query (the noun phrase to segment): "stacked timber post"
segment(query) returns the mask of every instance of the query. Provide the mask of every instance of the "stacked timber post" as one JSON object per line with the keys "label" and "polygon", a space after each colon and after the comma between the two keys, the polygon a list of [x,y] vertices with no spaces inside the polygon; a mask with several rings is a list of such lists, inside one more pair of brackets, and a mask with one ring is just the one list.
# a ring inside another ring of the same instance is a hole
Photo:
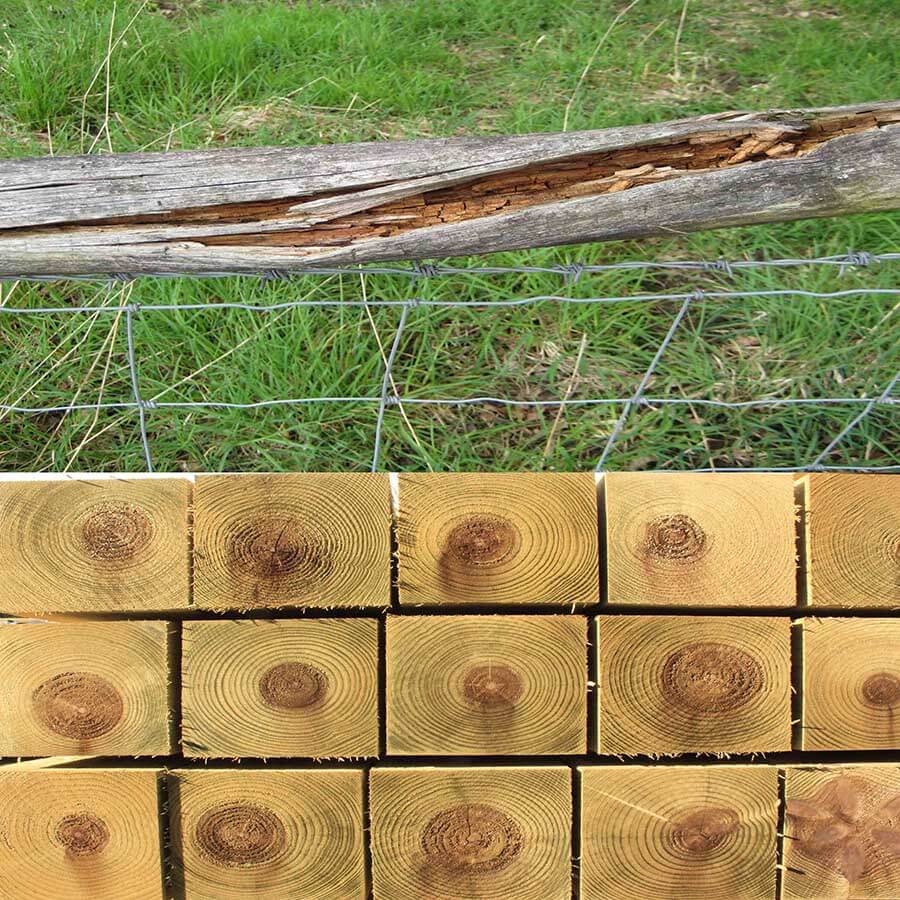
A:
{"label": "stacked timber post", "polygon": [[900,480],[887,475],[614,473],[491,475],[228,475],[0,480],[0,633],[0,897],[12,900],[304,898],[311,900],[665,900],[900,898]]}

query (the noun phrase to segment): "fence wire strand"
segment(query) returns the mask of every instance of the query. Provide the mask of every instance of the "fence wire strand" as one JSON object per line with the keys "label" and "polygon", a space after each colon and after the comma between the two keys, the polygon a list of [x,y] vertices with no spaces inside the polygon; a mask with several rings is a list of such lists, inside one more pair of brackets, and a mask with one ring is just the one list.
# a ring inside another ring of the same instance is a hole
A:
{"label": "fence wire strand", "polygon": [[[493,300],[448,300],[417,297],[403,300],[366,298],[360,300],[324,299],[253,303],[222,301],[198,303],[131,303],[130,291],[143,277],[181,277],[166,275],[136,277],[123,272],[97,276],[68,276],[0,277],[0,281],[87,281],[107,283],[111,291],[122,288],[122,301],[116,304],[36,307],[0,305],[0,320],[5,316],[35,316],[124,313],[128,372],[133,400],[110,401],[43,406],[0,403],[0,412],[28,415],[108,410],[137,411],[141,445],[148,473],[154,471],[147,412],[159,409],[227,409],[246,410],[315,404],[372,404],[377,406],[371,466],[373,473],[380,469],[385,421],[389,407],[405,405],[468,407],[482,405],[516,408],[572,408],[623,406],[607,437],[595,469],[601,473],[636,408],[656,409],[671,406],[699,406],[732,410],[787,407],[862,406],[809,463],[793,466],[695,468],[691,471],[900,471],[900,465],[869,466],[827,464],[830,455],[877,407],[893,410],[900,402],[894,394],[900,382],[899,370],[880,393],[872,397],[765,397],[741,401],[646,396],[646,391],[668,347],[693,306],[707,300],[874,297],[900,296],[900,288],[855,287],[836,291],[793,289],[743,290],[703,290],[582,297],[548,294]],[[504,309],[543,304],[605,305],[625,303],[657,303],[666,301],[682,303],[631,396],[529,400],[498,396],[477,396],[457,398],[407,398],[399,395],[391,377],[411,311],[419,307],[438,309]],[[400,308],[400,316],[389,352],[384,361],[380,393],[366,396],[312,396],[262,399],[254,402],[145,400],[141,394],[139,358],[134,337],[135,317],[152,320],[144,314],[236,310],[267,316],[284,310],[334,308]],[[727,278],[747,269],[786,269],[804,266],[833,267],[842,277],[848,269],[900,262],[900,254],[853,251],[843,254],[811,258],[669,261],[627,261],[605,264],[574,263],[548,266],[456,266],[415,262],[408,266],[315,267],[292,273],[276,270],[263,273],[262,283],[290,281],[311,275],[404,276],[414,280],[446,277],[553,274],[574,286],[584,275],[624,271],[650,271],[715,272]],[[195,277],[258,277],[234,272],[209,272]]]}

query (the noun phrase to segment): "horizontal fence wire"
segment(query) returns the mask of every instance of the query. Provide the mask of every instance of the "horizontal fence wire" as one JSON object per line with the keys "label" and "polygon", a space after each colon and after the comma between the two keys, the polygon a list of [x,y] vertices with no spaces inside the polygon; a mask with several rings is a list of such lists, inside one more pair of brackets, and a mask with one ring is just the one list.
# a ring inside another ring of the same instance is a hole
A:
{"label": "horizontal fence wire", "polygon": [[[0,317],[124,313],[128,364],[133,399],[129,401],[102,401],[43,406],[0,403],[0,412],[26,414],[67,414],[74,411],[137,410],[141,443],[148,472],[155,470],[147,424],[148,412],[161,409],[253,409],[314,404],[368,404],[377,405],[371,471],[380,469],[383,428],[388,408],[396,406],[487,406],[531,408],[622,406],[622,412],[611,429],[595,469],[601,472],[634,409],[695,406],[734,410],[783,407],[856,406],[863,407],[809,463],[793,466],[696,468],[691,471],[825,471],[900,472],[900,466],[830,465],[825,461],[840,444],[877,407],[893,409],[900,401],[894,394],[900,382],[900,370],[875,397],[766,397],[744,401],[646,396],[646,391],[657,367],[692,305],[709,300],[723,300],[811,298],[824,300],[851,297],[900,296],[900,289],[858,287],[835,291],[792,289],[746,290],[693,290],[689,292],[645,293],[584,297],[549,294],[494,300],[447,300],[418,297],[407,299],[325,299],[251,303],[223,301],[188,303],[93,305],[42,307],[0,305]],[[402,398],[393,386],[392,371],[410,315],[418,308],[490,310],[545,304],[604,305],[626,303],[655,303],[675,300],[682,304],[632,396],[536,400],[491,396],[452,398]],[[399,308],[402,313],[383,367],[380,394],[369,396],[323,396],[267,399],[243,403],[212,400],[194,401],[155,401],[141,397],[138,352],[134,337],[134,320],[138,315],[215,310],[238,310],[264,315],[293,308]],[[408,266],[310,267],[293,273],[273,269],[256,276],[237,272],[212,272],[190,276],[208,278],[230,277],[259,278],[263,283],[289,281],[310,276],[403,276],[413,279],[474,276],[553,274],[574,285],[583,275],[622,271],[672,270],[690,272],[715,272],[727,277],[747,269],[785,269],[806,266],[834,267],[842,276],[848,269],[900,261],[900,253],[855,252],[812,258],[669,261],[627,261],[605,264],[574,263],[549,266],[457,266],[416,262]],[[186,277],[162,274],[153,276],[116,273],[94,276],[0,276],[0,281],[84,281],[106,283],[111,287],[136,282],[143,278]]]}

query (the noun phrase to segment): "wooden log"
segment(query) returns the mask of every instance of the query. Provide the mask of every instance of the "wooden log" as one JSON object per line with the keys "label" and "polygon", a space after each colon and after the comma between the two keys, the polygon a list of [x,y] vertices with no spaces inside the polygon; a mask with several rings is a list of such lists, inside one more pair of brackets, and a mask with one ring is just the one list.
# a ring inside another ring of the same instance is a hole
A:
{"label": "wooden log", "polygon": [[606,528],[607,594],[609,604],[782,607],[796,604],[794,492],[792,475],[753,473],[648,473],[611,473],[604,477]]}
{"label": "wooden log", "polygon": [[91,479],[83,477],[56,481],[0,481],[0,611],[18,615],[65,611],[98,612],[163,611],[189,607],[189,548],[187,526],[190,483],[187,479]]}
{"label": "wooden log", "polygon": [[52,622],[0,624],[0,756],[95,755],[165,755],[172,752],[169,686],[169,642],[171,626],[164,622]]}
{"label": "wooden log", "polygon": [[814,473],[805,479],[808,525],[806,533],[807,549],[807,582],[808,602],[814,606],[869,608],[900,608],[900,479],[890,475],[833,473]]}
{"label": "wooden log", "polygon": [[581,787],[581,900],[634,900],[638,898],[690,898],[694,900],[768,900],[775,895],[778,806],[777,770],[771,766],[749,765],[657,766],[588,766],[579,768]]}
{"label": "wooden log", "polygon": [[169,775],[170,823],[176,875],[185,900],[242,900],[282,900],[289,897],[307,897],[319,900],[365,900],[363,773],[357,770],[266,770],[175,770]]}
{"label": "wooden log", "polygon": [[586,752],[587,674],[587,620],[580,616],[484,616],[390,616],[387,622],[387,752],[396,755],[567,754]]}
{"label": "wooden log", "polygon": [[503,605],[530,603],[571,607],[599,602],[597,508],[594,475],[586,473],[568,474],[400,474],[398,517],[399,598],[402,605],[479,604]]}
{"label": "wooden log", "polygon": [[226,610],[296,606],[313,607],[386,607],[390,605],[390,539],[391,513],[388,475],[343,473],[339,474],[214,475],[197,476],[194,494],[194,602],[200,608]]}
{"label": "wooden log", "polygon": [[803,682],[802,701],[803,713],[802,750],[900,750],[900,620],[883,618],[829,619],[804,618],[802,622],[803,648]]}
{"label": "wooden log", "polygon": [[0,276],[144,273],[148,274],[295,271],[314,265],[451,256],[576,242],[626,239],[756,223],[894,209],[900,205],[900,101],[885,101],[828,109],[722,113],[665,123],[577,133],[463,138],[298,148],[237,148],[215,151],[7,160],[0,170]]}
{"label": "wooden log", "polygon": [[17,766],[0,767],[0,896],[14,900],[29,898],[77,900],[162,900],[164,895],[158,792],[159,770],[147,769],[62,769],[22,770]]}
{"label": "wooden log", "polygon": [[373,619],[196,621],[184,623],[182,653],[183,752],[190,757],[369,757],[378,755],[378,622]]}
{"label": "wooden log", "polygon": [[660,755],[686,753],[747,753],[785,751],[791,749],[790,623],[789,619],[728,616],[601,616],[597,620],[599,752],[606,755]]}
{"label": "wooden log", "polygon": [[373,900],[471,900],[569,900],[571,893],[570,857],[571,803],[570,771],[563,767],[486,767],[482,768],[376,768],[370,772],[371,843],[373,878]]}
{"label": "wooden log", "polygon": [[825,900],[851,897],[855,900],[900,898],[900,768],[894,763],[812,768],[794,766],[786,770],[784,865],[781,900]]}

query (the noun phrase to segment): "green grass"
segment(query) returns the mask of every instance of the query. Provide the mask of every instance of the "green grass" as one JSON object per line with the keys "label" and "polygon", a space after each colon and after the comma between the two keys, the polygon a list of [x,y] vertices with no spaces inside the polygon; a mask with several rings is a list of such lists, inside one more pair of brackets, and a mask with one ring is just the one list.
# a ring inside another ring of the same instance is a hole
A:
{"label": "green grass", "polygon": [[[675,54],[682,0],[639,0],[611,33],[572,100],[585,64],[623,3],[471,0],[352,2],[118,2],[79,0],[65,4],[0,0],[0,155],[9,156],[353,140],[561,129],[568,104],[570,130],[651,121],[726,109],[858,102],[895,95],[900,27],[894,0],[840,0],[834,3],[691,0]],[[520,399],[580,398],[630,396],[667,329],[678,303],[631,303],[608,307],[551,305],[497,311],[414,309],[394,368],[398,390],[405,397],[503,396]],[[881,391],[900,366],[900,313],[895,296],[705,302],[696,304],[658,367],[650,396],[744,400],[759,397],[870,396]],[[237,311],[142,313],[134,323],[142,394],[160,400],[247,402],[318,395],[378,395],[382,374],[381,348],[393,340],[397,309],[291,310],[268,317]],[[154,461],[159,470],[362,469],[370,465],[377,408],[372,404],[324,404],[252,410],[152,410],[148,419]],[[419,406],[387,410],[382,466],[394,469],[574,469],[594,466],[621,406],[572,408],[555,426],[556,410]],[[608,462],[613,469],[801,465],[814,457],[859,407],[723,410],[680,406],[635,411]],[[79,402],[131,400],[123,320],[115,314],[0,318],[0,403],[42,406]],[[554,275],[448,278],[413,284],[403,278],[369,277],[369,298],[496,298],[566,292],[584,296],[721,287],[835,289],[900,286],[900,263],[839,275],[834,269],[753,270],[728,279],[718,273],[612,272],[565,285]],[[871,215],[644,241],[502,254],[490,263],[525,264],[633,259],[750,258],[894,251],[900,243],[897,215]],[[138,470],[144,467],[135,413],[129,411],[31,415],[0,413],[0,470]],[[129,299],[149,303],[360,297],[359,279],[346,275],[261,286],[254,279],[146,281],[135,285]],[[830,464],[900,464],[895,407],[879,407],[843,442]],[[122,299],[121,285],[4,285],[1,302],[19,306],[101,304]],[[108,70],[104,65],[111,28],[115,43]],[[581,365],[574,369],[583,335],[588,337]]]}

